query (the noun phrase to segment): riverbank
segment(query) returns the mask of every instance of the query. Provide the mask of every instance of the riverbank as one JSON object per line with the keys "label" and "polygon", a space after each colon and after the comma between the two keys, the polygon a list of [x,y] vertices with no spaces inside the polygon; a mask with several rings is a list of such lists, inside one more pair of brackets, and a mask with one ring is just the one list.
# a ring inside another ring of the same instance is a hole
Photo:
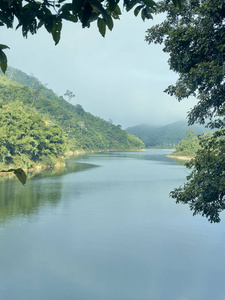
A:
{"label": "riverbank", "polygon": [[33,163],[32,167],[28,168],[29,167],[22,165],[8,165],[0,164],[0,180],[4,180],[16,178],[14,172],[11,171],[9,172],[6,171],[12,169],[16,169],[20,168],[23,169],[23,170],[29,178],[31,178],[37,175],[46,170],[57,169],[64,168],[66,164],[65,162],[65,158],[63,157],[59,157],[61,158],[54,158],[51,164],[48,164],[46,165],[40,162],[34,163]]}
{"label": "riverbank", "polygon": [[91,154],[104,152],[117,151],[145,151],[145,149],[141,149],[137,150],[138,149],[126,150],[117,149],[109,150],[103,150],[93,151],[95,150],[88,151],[82,150],[70,151],[66,152],[64,157],[56,158],[54,158],[51,164],[46,165],[40,162],[31,164],[33,166],[28,168],[26,165],[8,165],[0,164],[0,181],[5,180],[17,178],[16,177],[13,171],[7,172],[6,171],[8,170],[21,168],[26,174],[28,178],[33,178],[33,177],[41,175],[42,172],[46,171],[50,171],[54,174],[55,173],[59,173],[60,169],[64,169],[66,165],[66,159],[69,159],[74,156],[78,156],[87,154]]}
{"label": "riverbank", "polygon": [[122,152],[137,152],[146,151],[146,149],[111,149],[107,150],[95,150],[87,151],[83,150],[69,151],[65,153],[65,158],[68,159],[72,156],[88,154],[100,153],[105,152],[119,152],[117,151]]}
{"label": "riverbank", "polygon": [[168,156],[167,154],[167,157],[176,159],[185,161],[189,161],[195,157],[188,156],[184,156],[176,155],[169,154]]}

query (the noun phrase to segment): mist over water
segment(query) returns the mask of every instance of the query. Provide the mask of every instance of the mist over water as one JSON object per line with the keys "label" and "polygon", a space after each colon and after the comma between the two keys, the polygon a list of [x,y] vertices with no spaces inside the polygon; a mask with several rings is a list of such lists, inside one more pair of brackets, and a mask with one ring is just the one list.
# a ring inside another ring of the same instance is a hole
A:
{"label": "mist over water", "polygon": [[169,192],[183,183],[187,174],[185,167],[174,160],[165,156],[171,151],[149,150],[144,152],[111,152],[80,156],[70,160],[68,172],[46,177],[30,179],[25,187],[14,181],[0,183],[1,198],[0,207],[0,294],[2,300],[38,300],[42,299],[55,300],[67,299],[92,300],[190,300],[224,300],[223,280],[225,275],[225,259],[223,254],[225,249],[223,218],[220,224],[211,224],[200,216],[193,217],[188,207],[175,204],[174,200],[169,198]]}

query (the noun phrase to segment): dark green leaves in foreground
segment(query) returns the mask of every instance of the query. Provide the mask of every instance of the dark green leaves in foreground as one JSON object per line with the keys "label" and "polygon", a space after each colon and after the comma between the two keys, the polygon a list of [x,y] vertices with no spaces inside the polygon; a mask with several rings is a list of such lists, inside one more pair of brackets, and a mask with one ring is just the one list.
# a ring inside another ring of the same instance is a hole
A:
{"label": "dark green leaves in foreground", "polygon": [[[69,21],[75,23],[80,22],[83,28],[89,28],[92,22],[96,22],[100,34],[104,37],[106,33],[106,29],[112,30],[114,26],[114,22],[113,19],[119,19],[121,14],[121,9],[120,5],[124,7],[126,11],[134,10],[134,15],[136,16],[140,15],[143,21],[146,19],[151,19],[153,14],[156,10],[157,5],[155,1],[151,0],[108,0],[104,1],[100,0],[67,0],[57,0],[53,1],[47,0],[7,0],[3,1],[0,1],[0,26],[5,26],[8,28],[13,28],[13,24],[18,23],[16,29],[21,28],[23,37],[27,38],[29,33],[36,34],[39,28],[44,27],[51,35],[56,45],[60,42],[63,21]],[[5,72],[7,68],[7,59],[3,49],[9,48],[4,45],[0,45],[0,67],[3,72]],[[177,6],[181,5],[182,0],[168,0],[168,3],[172,1]]]}
{"label": "dark green leaves in foreground", "polygon": [[166,91],[169,95],[174,96],[180,101],[194,95],[197,101],[193,109],[188,112],[188,123],[191,125],[197,122],[201,124],[209,122],[208,126],[221,129],[208,138],[202,138],[200,142],[201,149],[199,149],[194,159],[186,165],[190,170],[190,174],[187,178],[187,183],[171,192],[171,196],[179,203],[188,204],[194,215],[199,214],[206,217],[211,222],[220,222],[220,214],[225,208],[225,128],[225,100],[224,96],[225,90],[225,66],[224,62],[225,54],[225,41],[224,28],[225,16],[224,12],[225,4],[224,0],[183,1],[181,9],[176,8],[165,1],[158,2],[157,13],[166,13],[167,15],[163,22],[152,27],[147,31],[146,41],[149,43],[164,44],[163,51],[169,54],[169,63],[170,69],[176,72],[180,76],[175,84],[169,86]]}
{"label": "dark green leaves in foreground", "polygon": [[27,178],[27,176],[23,169],[19,168],[17,169],[1,170],[0,172],[13,172],[17,177],[22,184],[25,185]]}
{"label": "dark green leaves in foreground", "polygon": [[225,44],[224,25],[225,19],[224,8],[224,0],[205,0],[203,1],[183,1],[181,9],[175,8],[173,4],[168,5],[168,1],[163,1],[159,2],[157,7],[158,13],[166,13],[164,21],[148,29],[146,39],[148,43],[164,44],[163,51],[169,54],[169,65],[170,69],[177,73],[179,77],[175,84],[170,85],[165,91],[170,95],[175,97],[180,101],[189,97],[193,96],[197,99],[197,103],[188,113],[188,121],[191,126],[196,122],[203,124],[207,122],[212,118],[222,113],[225,102],[224,94],[225,88],[224,80],[225,76],[224,60],[225,56]]}
{"label": "dark green leaves in foreground", "polygon": [[172,1],[174,5],[179,7],[181,9],[182,8],[182,4],[184,0],[172,0]]}
{"label": "dark green leaves in foreground", "polygon": [[221,129],[210,135],[203,136],[200,140],[201,149],[197,151],[196,157],[186,164],[186,165],[191,171],[187,178],[188,182],[182,187],[177,188],[173,191],[170,194],[172,198],[176,199],[176,203],[188,204],[194,215],[199,214],[206,217],[211,222],[220,222],[220,214],[225,208],[225,129]]}
{"label": "dark green leaves in foreground", "polygon": [[9,49],[9,47],[5,45],[1,44],[0,45],[0,66],[1,70],[5,73],[5,72],[7,68],[7,57],[3,51],[3,49]]}

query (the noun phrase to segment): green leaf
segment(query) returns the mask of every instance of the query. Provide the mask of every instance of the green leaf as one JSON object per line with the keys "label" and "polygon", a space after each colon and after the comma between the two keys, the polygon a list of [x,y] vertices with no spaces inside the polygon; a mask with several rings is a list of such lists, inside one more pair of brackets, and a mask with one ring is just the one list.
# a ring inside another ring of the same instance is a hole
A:
{"label": "green leaf", "polygon": [[67,4],[69,3],[65,4],[61,7],[60,11],[60,15],[62,19],[67,19],[65,20],[71,21],[75,23],[79,21],[78,20],[77,14],[71,13],[72,10],[73,12],[73,8],[72,4]]}
{"label": "green leaf", "polygon": [[119,6],[117,5],[114,10],[114,13],[117,15],[121,15],[121,11]]}
{"label": "green leaf", "polygon": [[5,73],[7,69],[7,58],[4,52],[0,49],[0,67],[3,73]]}
{"label": "green leaf", "polygon": [[103,7],[101,3],[98,2],[100,1],[95,0],[91,0],[90,2],[92,7],[97,13],[101,13],[103,17],[107,24],[107,19],[109,15],[109,14],[105,8]]}
{"label": "green leaf", "polygon": [[17,177],[22,184],[25,185],[27,178],[27,176],[23,169],[19,168],[17,169],[1,170],[0,171],[1,172],[13,172]]}
{"label": "green leaf", "polygon": [[38,24],[37,29],[39,29],[44,25],[44,21],[40,21]]}
{"label": "green leaf", "polygon": [[59,19],[55,21],[52,29],[52,35],[55,42],[55,45],[58,44],[58,43],[60,39],[62,26],[62,22],[61,19]]}
{"label": "green leaf", "polygon": [[181,10],[182,6],[182,0],[172,0],[173,4],[177,7],[178,6]]}
{"label": "green leaf", "polygon": [[106,21],[107,27],[108,25],[109,30],[112,30],[114,25],[113,22],[113,21],[110,15],[109,14]]}
{"label": "green leaf", "polygon": [[144,10],[145,18],[148,19],[153,19],[153,18],[148,8],[146,7],[142,10]]}
{"label": "green leaf", "polygon": [[91,26],[90,25],[89,19],[90,19],[92,15],[92,7],[90,3],[88,2],[87,2],[84,7],[82,18],[81,23],[82,21],[82,26],[83,28]]}
{"label": "green leaf", "polygon": [[132,1],[129,5],[126,6],[126,10],[129,11],[138,3],[136,1]]}
{"label": "green leaf", "polygon": [[24,173],[23,169],[19,168],[18,170],[17,168],[14,172],[14,173],[22,184],[25,185],[27,177],[25,171]]}
{"label": "green leaf", "polygon": [[157,6],[157,4],[152,0],[143,0],[143,1],[146,5],[148,8],[153,8]]}
{"label": "green leaf", "polygon": [[140,5],[136,7],[134,11],[134,15],[137,16],[142,8],[144,7],[144,5]]}
{"label": "green leaf", "polygon": [[83,6],[85,1],[83,0],[73,0],[72,3],[73,11],[74,13],[78,13],[81,9]]}
{"label": "green leaf", "polygon": [[75,23],[79,21],[78,20],[77,16],[70,14],[62,17],[64,18],[64,19]]}
{"label": "green leaf", "polygon": [[120,1],[117,0],[109,0],[108,4],[109,2],[109,7],[110,11],[114,11],[116,7],[118,2]]}
{"label": "green leaf", "polygon": [[97,22],[98,27],[99,31],[103,37],[105,37],[106,29],[106,25],[104,20],[100,18],[99,18]]}
{"label": "green leaf", "polygon": [[11,49],[6,45],[0,44],[0,48],[1,50],[4,49]]}
{"label": "green leaf", "polygon": [[142,9],[141,14],[142,20],[145,21],[146,16],[145,15],[145,11],[146,10]]}
{"label": "green leaf", "polygon": [[54,24],[54,20],[52,16],[50,17],[46,20],[44,25],[45,25],[46,30],[50,33],[52,33],[53,28]]}
{"label": "green leaf", "polygon": [[73,10],[73,5],[70,3],[71,4],[67,3],[65,4],[61,7],[60,11],[61,15],[63,13],[68,13]]}

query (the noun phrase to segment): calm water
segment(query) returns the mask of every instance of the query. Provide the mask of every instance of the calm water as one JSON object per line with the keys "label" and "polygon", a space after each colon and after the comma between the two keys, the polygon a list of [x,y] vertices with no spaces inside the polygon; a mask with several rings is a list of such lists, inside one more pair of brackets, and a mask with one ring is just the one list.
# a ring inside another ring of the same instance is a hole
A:
{"label": "calm water", "polygon": [[48,174],[44,177],[30,179],[24,188],[18,181],[0,183],[0,300],[7,300],[135,300],[225,300],[224,282],[225,278],[225,239],[224,216],[220,224],[211,224],[201,216],[193,217],[187,206],[177,205],[168,197],[169,191],[183,183],[187,174],[185,167],[166,157],[169,151],[150,150],[145,152],[116,152],[82,156],[70,161],[67,170],[62,174]]}

